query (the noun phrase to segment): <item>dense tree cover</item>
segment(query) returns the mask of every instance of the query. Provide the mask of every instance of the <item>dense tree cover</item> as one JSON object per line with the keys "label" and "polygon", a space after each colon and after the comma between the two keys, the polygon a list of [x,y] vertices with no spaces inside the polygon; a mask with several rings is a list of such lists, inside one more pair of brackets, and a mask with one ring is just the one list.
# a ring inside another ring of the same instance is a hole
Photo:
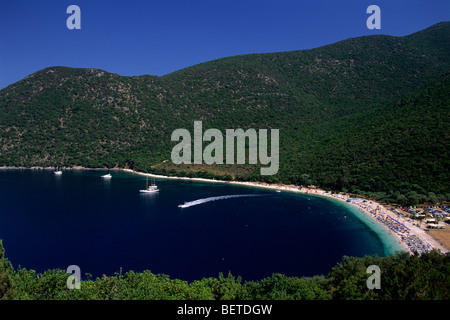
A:
{"label": "dense tree cover", "polygon": [[[433,202],[431,192],[438,194],[441,200],[449,200],[448,195],[450,187],[448,148],[450,144],[450,136],[447,126],[450,115],[450,73],[441,77],[430,85],[386,108],[376,108],[367,113],[344,117],[333,123],[336,129],[334,134],[323,139],[313,151],[314,159],[308,156],[308,152],[301,152],[296,167],[309,167],[304,171],[313,181],[317,181],[335,190],[347,190],[356,193],[365,193],[403,204]],[[407,197],[406,201],[399,201],[399,194]],[[376,193],[385,192],[384,196]],[[296,183],[302,184],[299,178]],[[412,192],[418,193],[413,197]]]}
{"label": "dense tree cover", "polygon": [[[150,76],[126,77],[96,69],[52,67],[39,71],[0,91],[0,166],[44,166],[127,167],[142,171],[173,175],[182,174],[201,177],[258,181],[304,185],[312,184],[329,189],[369,195],[385,201],[408,204],[450,201],[448,148],[449,142],[448,123],[449,119],[450,23],[444,22],[406,37],[370,36],[351,39],[311,50],[237,56],[207,62],[160,77]],[[177,143],[171,141],[171,133],[178,128],[185,128],[192,132],[194,120],[203,120],[203,129],[216,128],[224,132],[228,128],[280,128],[280,170],[276,176],[260,176],[258,166],[238,167],[174,167],[170,162],[154,167],[170,157],[171,148]]]}
{"label": "dense tree cover", "polygon": [[[64,270],[54,269],[40,273],[22,268],[15,270],[5,256],[3,246],[0,240],[0,299],[53,300],[129,300],[133,299],[148,300],[332,300],[446,300],[450,299],[450,256],[434,251],[420,255],[411,255],[405,252],[385,257],[346,257],[332,269],[328,275],[320,275],[312,277],[299,277],[276,274],[258,281],[245,281],[240,277],[235,277],[229,272],[226,278],[221,272],[217,278],[212,277],[194,281],[190,283],[177,279],[171,279],[167,275],[153,274],[148,270],[141,272],[128,271],[124,274],[120,271],[112,276],[104,276],[95,280],[81,279],[81,289],[67,289],[67,280],[69,276]],[[367,273],[367,268],[371,265],[380,266],[381,274],[380,289],[368,289],[366,282],[371,273]]]}

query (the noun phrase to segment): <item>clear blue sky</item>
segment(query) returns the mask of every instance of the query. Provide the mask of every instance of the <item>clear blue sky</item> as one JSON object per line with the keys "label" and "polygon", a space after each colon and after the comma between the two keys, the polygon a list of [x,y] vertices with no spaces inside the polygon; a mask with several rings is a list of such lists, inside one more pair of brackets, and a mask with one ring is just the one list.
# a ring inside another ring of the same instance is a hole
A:
{"label": "clear blue sky", "polygon": [[[450,20],[450,0],[343,0],[335,1],[314,0],[307,1],[295,0],[110,0],[16,0],[0,2],[0,89],[38,70],[51,66],[89,67],[98,68],[123,75],[140,75],[144,74],[163,75],[199,63],[224,57],[242,54],[287,51],[312,48],[357,36],[380,34],[403,36],[423,29],[438,22]],[[367,15],[366,10],[371,3],[381,7],[381,30],[369,30],[366,26]],[[66,10],[73,3],[81,8],[81,30],[69,30],[66,26],[67,15]]]}

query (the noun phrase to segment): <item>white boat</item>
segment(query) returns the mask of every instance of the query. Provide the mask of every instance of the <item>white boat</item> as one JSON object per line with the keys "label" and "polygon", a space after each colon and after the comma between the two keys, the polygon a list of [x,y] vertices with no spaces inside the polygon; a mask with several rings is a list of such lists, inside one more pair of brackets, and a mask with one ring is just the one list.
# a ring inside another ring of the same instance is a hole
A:
{"label": "white boat", "polygon": [[146,189],[142,190],[138,190],[142,193],[154,193],[159,191],[159,190],[154,181],[154,178],[153,180],[153,184],[149,186],[148,183],[148,178],[147,176],[146,185]]}
{"label": "white boat", "polygon": [[62,172],[58,167],[58,165],[55,172],[54,170],[54,174],[57,175],[61,175],[62,173]]}
{"label": "white boat", "polygon": [[107,179],[112,178],[112,175],[110,174],[106,174],[101,176],[102,178],[106,178]]}

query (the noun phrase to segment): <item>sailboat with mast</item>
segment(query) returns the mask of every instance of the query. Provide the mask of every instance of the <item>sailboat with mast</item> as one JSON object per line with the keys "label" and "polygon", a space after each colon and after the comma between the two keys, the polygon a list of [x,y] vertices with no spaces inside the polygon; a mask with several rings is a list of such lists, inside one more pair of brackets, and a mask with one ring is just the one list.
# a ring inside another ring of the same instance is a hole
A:
{"label": "sailboat with mast", "polygon": [[160,191],[155,183],[155,179],[153,177],[153,183],[150,185],[148,185],[148,177],[147,175],[146,184],[146,189],[142,190],[138,190],[142,193],[154,193]]}
{"label": "sailboat with mast", "polygon": [[56,175],[61,175],[62,174],[62,170],[58,168],[60,167],[57,166],[56,169],[56,171],[54,171],[55,176]]}

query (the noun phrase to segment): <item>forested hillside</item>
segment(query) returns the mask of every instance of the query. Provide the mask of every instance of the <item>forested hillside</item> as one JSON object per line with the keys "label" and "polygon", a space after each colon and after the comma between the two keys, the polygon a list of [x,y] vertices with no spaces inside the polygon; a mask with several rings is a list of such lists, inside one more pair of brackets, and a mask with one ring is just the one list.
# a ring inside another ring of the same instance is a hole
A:
{"label": "forested hillside", "polygon": [[[215,60],[187,68],[161,77],[147,76],[126,77],[96,69],[80,69],[64,67],[50,67],[32,74],[0,91],[0,166],[48,166],[129,167],[143,171],[223,177],[300,184],[313,184],[326,188],[374,193],[392,201],[407,199],[401,196],[413,191],[426,197],[431,191],[444,200],[449,196],[448,124],[449,120],[450,22],[443,22],[409,36],[399,37],[380,35],[350,39],[311,50],[237,56]],[[170,152],[175,143],[170,140],[171,132],[180,127],[192,131],[194,120],[203,120],[203,129],[270,128],[280,129],[280,170],[276,176],[260,176],[258,166],[188,166],[177,167],[170,164]],[[163,166],[151,167],[165,160]]]}

